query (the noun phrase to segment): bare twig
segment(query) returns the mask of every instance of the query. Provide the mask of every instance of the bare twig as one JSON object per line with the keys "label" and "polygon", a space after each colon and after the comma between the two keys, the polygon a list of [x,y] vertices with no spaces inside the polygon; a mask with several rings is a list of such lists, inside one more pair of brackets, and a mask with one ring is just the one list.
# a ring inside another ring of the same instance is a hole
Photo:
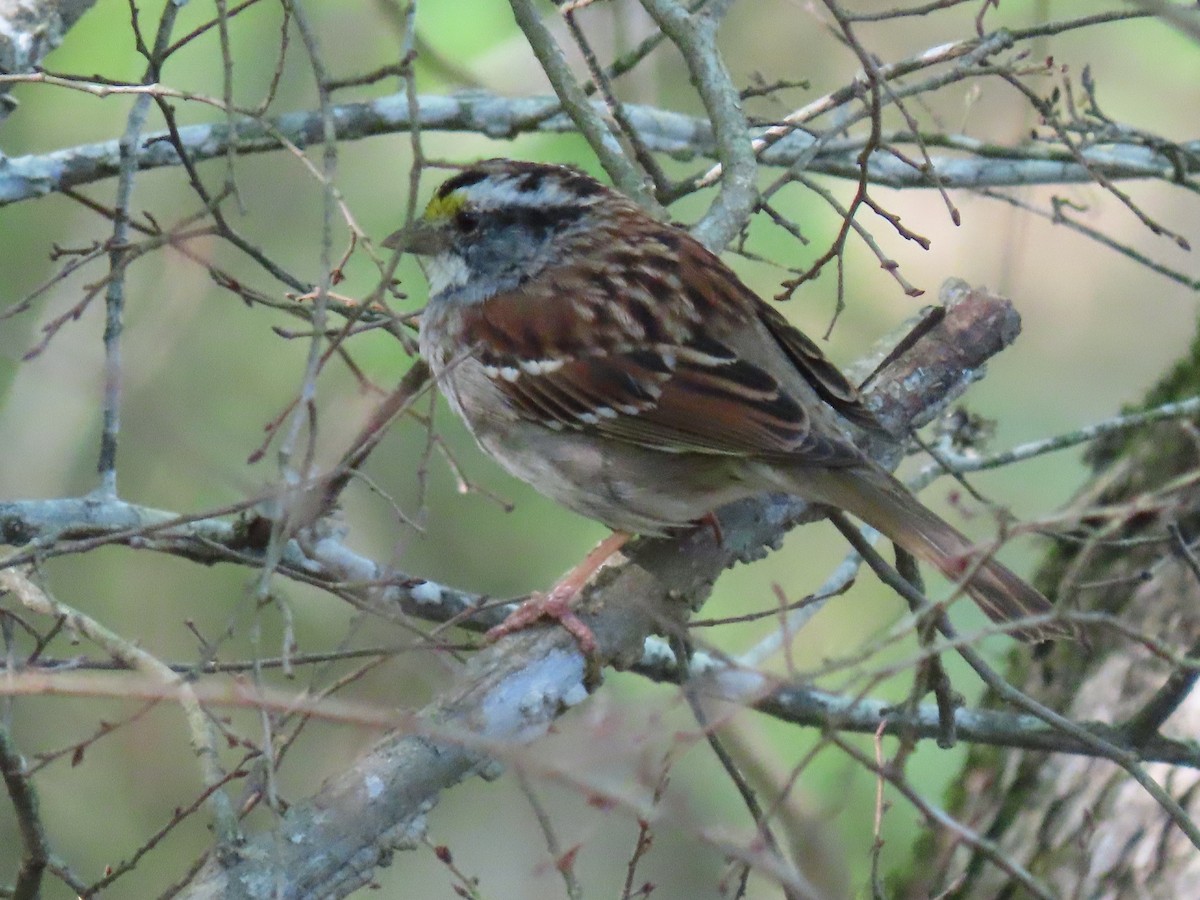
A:
{"label": "bare twig", "polygon": [[22,857],[11,895],[16,900],[34,900],[41,895],[42,878],[49,861],[49,843],[40,814],[37,793],[26,769],[25,762],[13,743],[6,725],[0,722],[0,775],[12,806],[22,847]]}
{"label": "bare twig", "polygon": [[[127,662],[175,696],[183,709],[187,720],[191,741],[207,786],[214,789],[209,796],[208,805],[218,834],[219,852],[230,852],[240,841],[241,832],[229,798],[223,791],[214,788],[224,783],[226,775],[221,766],[216,737],[212,723],[188,681],[173,672],[152,655],[108,629],[90,617],[55,600],[16,568],[0,569],[0,590],[10,591],[26,607],[42,615],[65,619],[69,628],[87,637],[113,656]],[[8,686],[27,678],[28,674],[21,676],[8,676]]]}
{"label": "bare twig", "polygon": [[545,25],[531,0],[509,0],[515,17],[552,84],[564,108],[579,131],[584,136],[613,181],[628,196],[638,199],[647,209],[662,215],[662,209],[635,169],[620,151],[615,136],[592,105],[568,66],[556,41]]}
{"label": "bare twig", "polygon": [[746,225],[757,201],[756,177],[757,161],[751,149],[750,136],[737,89],[724,64],[716,44],[716,34],[726,2],[713,2],[700,13],[692,13],[677,0],[642,0],[643,5],[681,52],[708,114],[714,133],[717,151],[722,164],[721,186],[718,195],[701,221],[692,228],[693,234],[711,249],[721,249]]}

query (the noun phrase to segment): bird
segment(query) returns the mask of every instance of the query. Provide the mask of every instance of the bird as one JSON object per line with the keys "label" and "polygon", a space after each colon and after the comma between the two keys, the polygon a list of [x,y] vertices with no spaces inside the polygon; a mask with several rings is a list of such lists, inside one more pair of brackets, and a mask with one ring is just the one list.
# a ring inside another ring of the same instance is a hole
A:
{"label": "bird", "polygon": [[[573,166],[491,158],[462,168],[437,186],[422,215],[384,240],[383,246],[418,256],[429,285],[429,301],[420,315],[419,348],[442,394],[485,452],[516,477],[564,506],[613,529],[614,537],[596,552],[610,554],[631,534],[659,536],[704,520],[730,501],[780,491],[858,518],[962,587],[991,619],[1001,624],[1040,616],[1044,622],[1011,626],[1014,636],[1037,642],[1067,633],[1046,597],[937,515],[854,443],[855,430],[881,429],[853,386],[812,340],[742,282],[730,267],[682,228],[654,218],[629,198]],[[545,614],[560,619],[586,646],[590,636],[569,608],[588,572],[527,603],[493,633],[508,633]]]}

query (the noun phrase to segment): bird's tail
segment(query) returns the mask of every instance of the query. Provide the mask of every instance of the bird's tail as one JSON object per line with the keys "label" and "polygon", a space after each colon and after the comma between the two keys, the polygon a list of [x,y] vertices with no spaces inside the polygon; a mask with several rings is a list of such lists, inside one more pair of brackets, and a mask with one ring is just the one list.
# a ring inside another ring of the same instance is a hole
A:
{"label": "bird's tail", "polygon": [[[993,621],[1003,623],[1053,613],[1055,608],[1044,595],[992,557],[984,559],[979,547],[926,507],[900,482],[884,470],[873,467],[854,467],[843,469],[806,469],[796,475],[796,494],[846,511],[875,528],[912,555],[933,566],[947,578],[958,583]],[[1069,625],[1058,621],[1012,629],[1013,636],[1032,642],[1077,636]]]}

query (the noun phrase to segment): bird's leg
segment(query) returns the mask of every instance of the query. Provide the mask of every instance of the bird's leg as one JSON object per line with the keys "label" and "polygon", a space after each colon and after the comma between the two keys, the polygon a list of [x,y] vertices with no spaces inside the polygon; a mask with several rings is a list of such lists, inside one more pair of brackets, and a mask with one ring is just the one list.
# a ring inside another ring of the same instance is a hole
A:
{"label": "bird's leg", "polygon": [[592,577],[631,537],[628,532],[614,531],[591,551],[546,593],[535,592],[500,624],[489,630],[485,636],[490,642],[526,627],[543,618],[553,618],[574,637],[585,656],[594,652],[596,648],[595,637],[590,628],[576,615],[571,606],[573,601]]}

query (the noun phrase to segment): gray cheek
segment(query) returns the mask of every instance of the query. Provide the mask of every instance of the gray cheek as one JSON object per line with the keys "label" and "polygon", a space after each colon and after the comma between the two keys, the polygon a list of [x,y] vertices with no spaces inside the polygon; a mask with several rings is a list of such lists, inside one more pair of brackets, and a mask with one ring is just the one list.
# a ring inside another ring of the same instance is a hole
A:
{"label": "gray cheek", "polygon": [[478,236],[475,242],[464,247],[465,264],[474,279],[496,286],[492,289],[510,289],[536,274],[551,262],[551,233],[529,229],[515,223],[498,228],[493,228]]}

